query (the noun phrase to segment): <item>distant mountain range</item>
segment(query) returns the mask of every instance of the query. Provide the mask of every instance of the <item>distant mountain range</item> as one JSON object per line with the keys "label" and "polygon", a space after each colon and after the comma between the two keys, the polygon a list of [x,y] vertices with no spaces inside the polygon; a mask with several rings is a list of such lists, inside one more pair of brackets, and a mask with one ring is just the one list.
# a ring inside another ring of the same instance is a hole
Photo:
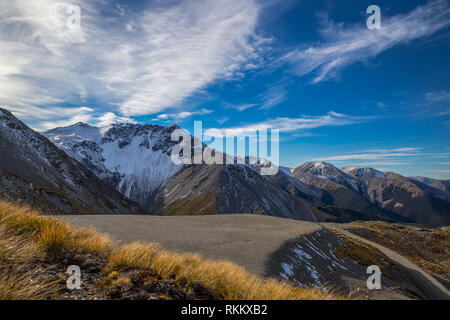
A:
{"label": "distant mountain range", "polygon": [[449,194],[445,191],[423,183],[415,179],[404,177],[398,174],[389,172],[384,173],[372,168],[363,168],[349,167],[338,169],[330,164],[322,162],[305,163],[293,170],[292,177],[306,184],[317,187],[325,192],[318,200],[328,205],[364,212],[368,214],[400,221],[411,222],[433,225],[448,225],[450,220],[450,203],[444,200]]}
{"label": "distant mountain range", "polygon": [[276,176],[261,176],[257,166],[243,163],[228,165],[177,165],[172,162],[170,155],[175,142],[171,142],[171,134],[178,126],[163,127],[158,125],[116,124],[100,128],[81,123],[66,127],[56,128],[40,134],[27,127],[6,110],[0,110],[0,147],[3,152],[0,158],[0,170],[2,182],[0,193],[5,197],[19,200],[43,207],[54,213],[146,213],[168,215],[251,213],[314,221],[326,221],[379,220],[413,222],[434,226],[450,224],[450,182],[422,177],[409,178],[393,173],[384,173],[371,168],[348,167],[339,169],[326,162],[308,162],[294,169],[281,167]]}

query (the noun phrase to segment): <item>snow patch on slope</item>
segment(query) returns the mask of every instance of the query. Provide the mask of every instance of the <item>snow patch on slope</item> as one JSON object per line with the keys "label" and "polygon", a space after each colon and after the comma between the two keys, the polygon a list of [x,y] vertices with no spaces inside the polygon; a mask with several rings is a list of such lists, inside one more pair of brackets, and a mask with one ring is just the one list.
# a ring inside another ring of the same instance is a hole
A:
{"label": "snow patch on slope", "polygon": [[378,178],[385,178],[385,174],[384,173],[373,168],[361,167],[350,167],[352,166],[348,167],[341,168],[342,171],[352,176],[360,178],[369,178],[373,177]]}

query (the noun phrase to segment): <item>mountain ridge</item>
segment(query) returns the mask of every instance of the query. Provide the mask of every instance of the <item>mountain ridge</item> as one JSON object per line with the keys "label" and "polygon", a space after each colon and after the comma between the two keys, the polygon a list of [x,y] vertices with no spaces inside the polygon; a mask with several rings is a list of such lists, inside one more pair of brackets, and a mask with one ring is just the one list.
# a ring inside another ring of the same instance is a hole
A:
{"label": "mountain ridge", "polygon": [[[196,204],[207,204],[202,212],[224,213],[232,211],[231,196],[224,196],[221,190],[224,186],[221,174],[230,170],[222,168],[208,170],[207,165],[201,165],[197,171],[186,165],[171,165],[170,152],[175,144],[170,138],[170,134],[177,126],[162,127],[157,125],[123,124],[116,124],[101,128],[97,128],[83,123],[78,123],[72,126],[52,129],[44,133],[50,140],[67,153],[82,162],[98,176],[108,182],[125,195],[160,214],[174,214],[177,208],[186,215],[187,208],[194,210]],[[308,206],[313,211],[329,218],[337,212],[345,212],[344,216],[375,218],[438,225],[449,224],[447,193],[435,187],[410,178],[393,173],[385,173],[372,168],[358,167],[345,167],[340,169],[326,162],[317,161],[305,163],[295,168],[280,167],[278,174],[269,177],[278,187],[271,185],[272,191],[278,194],[284,204],[289,202],[293,196]],[[241,206],[241,212],[274,214],[280,216],[297,216],[284,205],[282,211],[273,209],[278,206],[263,204],[267,196],[261,196]],[[174,189],[186,179],[193,178],[189,196],[166,188],[170,187]],[[248,189],[259,187],[250,184],[244,189],[237,188],[243,194],[247,194],[250,199],[254,193]],[[241,181],[242,170],[233,170],[232,182]],[[257,169],[259,165],[247,165],[244,158],[238,163],[249,168]],[[218,208],[220,201],[228,202],[230,206]],[[301,209],[299,216],[303,218],[305,210]],[[186,196],[190,201],[180,201]],[[259,185],[264,185],[265,180],[261,180]],[[242,200],[237,197],[233,200],[238,202]],[[142,159],[151,159],[147,163]],[[205,184],[211,188],[203,188]]]}
{"label": "mountain ridge", "polygon": [[95,175],[83,165],[59,149],[48,139],[31,129],[5,109],[0,109],[0,151],[2,155],[0,159],[0,173],[1,179],[0,192],[4,198],[24,202],[45,210],[50,213],[65,214],[110,213],[146,213],[140,206],[123,195]]}
{"label": "mountain ridge", "polygon": [[398,174],[387,172],[383,173],[373,168],[355,167],[339,169],[330,164],[322,162],[310,162],[293,169],[293,177],[327,191],[340,207],[360,210],[374,214],[372,206],[366,207],[364,203],[368,202],[386,214],[396,219],[406,219],[406,221],[434,225],[448,225],[450,221],[450,203],[438,196],[443,193],[420,182]]}

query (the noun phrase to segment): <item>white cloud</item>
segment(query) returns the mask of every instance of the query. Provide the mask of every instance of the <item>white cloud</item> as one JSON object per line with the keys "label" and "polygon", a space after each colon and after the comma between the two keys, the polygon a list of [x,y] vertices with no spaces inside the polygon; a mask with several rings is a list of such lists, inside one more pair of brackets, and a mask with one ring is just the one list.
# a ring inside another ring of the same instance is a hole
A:
{"label": "white cloud", "polygon": [[115,123],[136,123],[136,121],[130,118],[119,116],[111,112],[108,112],[98,117],[97,121],[95,124],[98,126],[106,126]]}
{"label": "white cloud", "polygon": [[[87,123],[98,126],[105,126],[114,123],[137,123],[133,119],[117,115],[111,112],[101,113],[89,107],[74,107],[70,108],[54,107],[47,107],[43,108],[39,107],[29,106],[25,108],[14,106],[10,106],[9,109],[16,117],[27,122],[31,121],[35,123],[32,128],[39,131],[43,131],[58,127],[67,126],[79,122]],[[7,106],[2,105],[1,108],[7,108]]]}
{"label": "white cloud", "polygon": [[94,111],[92,108],[86,107],[74,107],[70,108],[54,107],[42,107],[28,106],[25,108],[21,106],[10,106],[2,105],[1,108],[6,108],[22,121],[34,123],[31,126],[32,128],[40,131],[49,129],[60,126],[65,126],[80,122],[89,123],[93,121]]}
{"label": "white cloud", "polygon": [[283,87],[279,86],[275,86],[271,88],[261,96],[262,104],[260,108],[259,107],[260,110],[273,108],[275,106],[283,102],[287,97],[287,92]]}
{"label": "white cloud", "polygon": [[365,152],[381,153],[400,152],[417,152],[421,150],[421,148],[413,147],[403,147],[403,148],[385,149],[369,149],[362,151]]}
{"label": "white cloud", "polygon": [[[175,7],[150,10],[143,14],[138,23],[143,33],[135,36],[130,46],[129,56],[137,58],[127,65],[127,75],[124,80],[123,69],[111,70],[108,79],[116,79],[130,94],[120,105],[120,110],[126,115],[136,115],[160,112],[180,103],[195,92],[204,88],[219,78],[231,79],[251,61],[256,63],[260,57],[257,49],[264,42],[254,33],[259,12],[257,2],[250,0],[243,1],[211,0],[209,1],[183,1]],[[111,86],[115,85],[116,81],[111,81]]]}
{"label": "white cloud", "polygon": [[331,161],[354,160],[375,160],[387,158],[400,157],[416,156],[419,154],[407,153],[388,153],[378,154],[372,153],[369,153],[365,154],[353,154],[334,156],[323,158],[319,160],[327,161]]}
{"label": "white cloud", "polygon": [[330,111],[327,115],[319,116],[304,116],[297,118],[280,117],[273,119],[269,119],[265,121],[239,127],[235,127],[228,129],[235,134],[241,133],[250,130],[279,129],[282,132],[295,132],[295,131],[311,129],[328,126],[341,126],[365,122],[374,119],[373,117],[363,117],[346,115]]}
{"label": "white cloud", "polygon": [[426,93],[425,97],[427,101],[435,102],[450,101],[450,92],[443,90],[444,91],[432,92]]}
{"label": "white cloud", "polygon": [[411,163],[407,161],[378,161],[376,162],[372,162],[358,163],[354,165],[361,166],[378,166],[382,165],[387,166],[403,166],[409,163]]}
{"label": "white cloud", "polygon": [[23,0],[3,1],[0,17],[0,104],[23,110],[36,108],[55,110],[53,106],[65,103],[78,106],[91,99],[104,106],[102,112],[96,110],[99,115],[111,110],[112,105],[125,117],[158,113],[178,106],[187,98],[219,79],[234,79],[244,70],[258,66],[261,61],[260,51],[267,41],[255,33],[260,7],[256,0],[216,0],[194,1],[181,0],[172,5],[162,2],[151,3],[148,8],[139,12],[130,12],[125,6],[115,6],[105,1],[71,0],[69,5],[79,5],[81,9],[81,29],[77,32],[71,32],[66,28],[67,4],[50,0],[31,1]]}
{"label": "white cloud", "polygon": [[226,108],[229,108],[237,110],[240,112],[241,112],[254,107],[258,105],[256,104],[242,104],[238,105],[227,105]]}
{"label": "white cloud", "polygon": [[123,7],[118,4],[116,4],[116,7],[120,16],[125,16],[127,14],[127,10]]}
{"label": "white cloud", "polygon": [[222,125],[230,119],[229,117],[224,117],[215,121],[220,125]]}
{"label": "white cloud", "polygon": [[406,44],[418,39],[429,36],[450,25],[450,9],[446,0],[437,0],[416,8],[412,12],[391,17],[382,17],[382,30],[370,30],[363,24],[346,27],[342,24],[337,24],[325,18],[321,32],[324,38],[323,42],[305,49],[294,50],[283,58],[294,64],[294,71],[301,76],[311,73],[315,73],[314,84],[337,76],[340,71],[353,63],[368,60],[397,45]]}
{"label": "white cloud", "polygon": [[258,107],[259,110],[270,109],[278,105],[287,99],[288,92],[283,85],[274,85],[267,90],[260,94],[255,97],[256,103],[246,103],[234,105],[232,104],[226,104],[224,108],[229,108],[237,110],[241,112],[251,108]]}
{"label": "white cloud", "polygon": [[[420,156],[424,155],[423,153],[419,152],[420,148],[405,147],[407,148],[380,149],[371,149],[364,152],[356,152],[347,154],[331,156],[326,157],[318,159],[324,161],[346,161],[353,160],[351,161],[370,160],[384,160],[384,162],[379,162],[373,163],[379,165],[400,165],[399,159]],[[364,165],[371,165],[369,162]]]}
{"label": "white cloud", "polygon": [[178,121],[189,118],[193,116],[202,115],[206,115],[211,113],[214,111],[207,109],[203,108],[203,109],[196,111],[185,111],[177,113],[167,114],[162,114],[158,115],[156,119],[153,120],[173,120]]}
{"label": "white cloud", "polygon": [[429,157],[436,158],[450,158],[450,153],[434,153],[429,155],[431,156]]}

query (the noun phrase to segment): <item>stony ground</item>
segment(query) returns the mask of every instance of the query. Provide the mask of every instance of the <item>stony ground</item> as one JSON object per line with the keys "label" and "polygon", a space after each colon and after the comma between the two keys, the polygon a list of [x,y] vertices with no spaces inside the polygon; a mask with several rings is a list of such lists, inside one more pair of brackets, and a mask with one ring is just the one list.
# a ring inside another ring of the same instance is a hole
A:
{"label": "stony ground", "polygon": [[[189,300],[194,299],[207,298],[207,295],[199,287],[198,294],[189,294],[184,288],[185,284],[179,281],[168,281],[154,275],[150,272],[139,270],[130,269],[119,272],[115,272],[106,273],[104,269],[107,261],[91,254],[87,254],[81,249],[78,250],[72,250],[61,257],[54,260],[48,267],[48,272],[56,277],[60,278],[60,288],[58,299],[77,300],[106,300],[111,299],[124,300]],[[70,265],[76,265],[80,267],[81,273],[81,285],[80,289],[68,290],[66,282],[69,275],[65,273]]]}

